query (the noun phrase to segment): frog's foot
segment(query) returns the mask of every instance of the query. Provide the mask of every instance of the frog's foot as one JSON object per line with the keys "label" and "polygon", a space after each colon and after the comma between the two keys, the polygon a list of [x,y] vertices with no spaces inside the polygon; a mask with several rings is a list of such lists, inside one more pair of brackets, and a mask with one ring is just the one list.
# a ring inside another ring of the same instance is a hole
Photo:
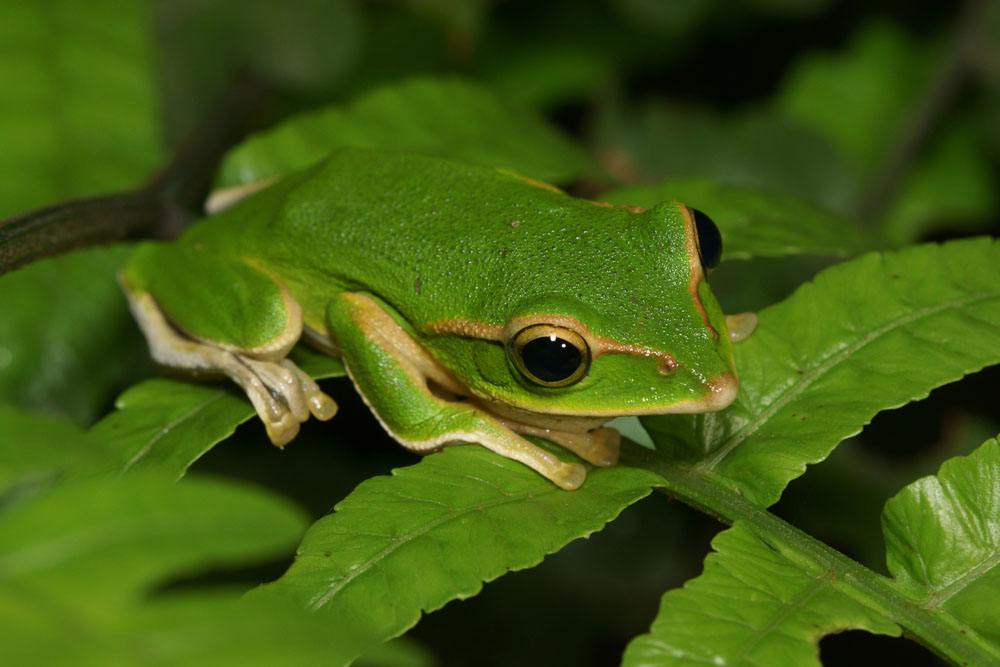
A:
{"label": "frog's foot", "polygon": [[603,467],[608,467],[617,463],[619,457],[621,438],[619,432],[613,428],[605,427],[582,433],[562,431],[533,426],[503,419],[503,424],[511,430],[517,433],[539,437],[549,440],[571,451],[592,465]]}
{"label": "frog's foot", "polygon": [[153,297],[148,293],[125,289],[133,313],[147,339],[152,357],[156,362],[169,367],[197,372],[222,374],[230,378],[243,389],[263,423],[269,438],[275,446],[283,447],[299,433],[300,423],[312,416],[324,421],[334,417],[337,407],[333,400],[323,393],[313,380],[288,359],[267,360],[253,357],[238,350],[226,349],[208,342],[197,341],[181,334],[169,323]]}
{"label": "frog's foot", "polygon": [[738,343],[746,339],[753,333],[756,328],[758,321],[756,314],[752,312],[746,312],[726,316],[725,320],[731,342]]}
{"label": "frog's foot", "polygon": [[330,420],[337,412],[336,403],[319,389],[318,385],[291,361],[285,358],[277,362],[260,360],[234,353],[236,360],[249,369],[254,378],[248,385],[236,376],[230,375],[244,390],[264,424],[269,438],[274,445],[282,447],[293,439],[299,431],[299,425],[311,415],[322,421]]}

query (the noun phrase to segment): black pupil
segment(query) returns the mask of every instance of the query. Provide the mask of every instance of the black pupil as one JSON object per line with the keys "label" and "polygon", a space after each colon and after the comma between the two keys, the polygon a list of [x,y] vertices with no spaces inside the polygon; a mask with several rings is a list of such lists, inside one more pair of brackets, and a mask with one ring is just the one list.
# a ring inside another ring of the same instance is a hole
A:
{"label": "black pupil", "polygon": [[549,335],[532,340],[524,345],[521,351],[521,357],[525,368],[538,379],[545,382],[557,382],[567,379],[577,371],[583,360],[581,352],[577,348],[567,341],[554,335]]}
{"label": "black pupil", "polygon": [[722,239],[720,231],[713,221],[703,212],[692,208],[701,254],[702,263],[705,268],[714,268],[720,263],[722,254]]}

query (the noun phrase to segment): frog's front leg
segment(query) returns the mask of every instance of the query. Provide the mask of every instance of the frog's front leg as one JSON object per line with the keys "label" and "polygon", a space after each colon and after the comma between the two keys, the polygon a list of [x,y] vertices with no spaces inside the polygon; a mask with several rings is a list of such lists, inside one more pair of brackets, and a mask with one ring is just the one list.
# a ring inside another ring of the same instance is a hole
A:
{"label": "frog's front leg", "polygon": [[291,441],[310,414],[323,421],[334,417],[337,405],[319,389],[314,381],[285,356],[298,339],[302,329],[301,309],[287,291],[263,273],[234,259],[214,257],[193,249],[157,244],[141,245],[121,273],[120,279],[132,311],[146,338],[153,358],[162,365],[183,370],[228,376],[244,390],[265,426],[269,439],[279,447]]}
{"label": "frog's front leg", "polygon": [[[470,402],[443,398],[441,394],[461,394],[463,390],[456,380],[427,353],[392,316],[387,306],[372,296],[360,293],[342,293],[328,307],[328,322],[349,374],[363,398],[389,433],[409,449],[422,453],[432,451],[450,443],[471,442],[480,444],[504,456],[525,464],[565,489],[576,489],[583,483],[587,470],[579,463],[567,463],[516,434],[498,419]],[[445,391],[434,393],[431,386],[439,387]]]}

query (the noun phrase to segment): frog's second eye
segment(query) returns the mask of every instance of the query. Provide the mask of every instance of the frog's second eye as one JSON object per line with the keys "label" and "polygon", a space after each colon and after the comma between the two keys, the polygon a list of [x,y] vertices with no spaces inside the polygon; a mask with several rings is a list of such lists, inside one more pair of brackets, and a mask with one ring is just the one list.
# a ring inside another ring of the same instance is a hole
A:
{"label": "frog's second eye", "polygon": [[707,269],[715,268],[721,261],[723,243],[721,234],[715,223],[704,213],[694,208],[690,208],[695,224],[702,264]]}
{"label": "frog's second eye", "polygon": [[586,341],[578,334],[570,329],[544,324],[536,324],[524,328],[511,339],[508,347],[514,363],[524,376],[536,384],[548,387],[564,387],[579,381],[587,372],[590,361],[590,352]]}

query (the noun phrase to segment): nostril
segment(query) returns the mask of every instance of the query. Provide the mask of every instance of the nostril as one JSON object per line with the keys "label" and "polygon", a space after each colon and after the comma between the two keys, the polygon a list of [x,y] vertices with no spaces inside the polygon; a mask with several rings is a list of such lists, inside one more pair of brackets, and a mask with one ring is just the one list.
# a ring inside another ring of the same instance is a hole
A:
{"label": "nostril", "polygon": [[672,374],[679,366],[678,362],[674,359],[672,355],[666,354],[660,354],[657,369],[659,373],[666,375]]}

